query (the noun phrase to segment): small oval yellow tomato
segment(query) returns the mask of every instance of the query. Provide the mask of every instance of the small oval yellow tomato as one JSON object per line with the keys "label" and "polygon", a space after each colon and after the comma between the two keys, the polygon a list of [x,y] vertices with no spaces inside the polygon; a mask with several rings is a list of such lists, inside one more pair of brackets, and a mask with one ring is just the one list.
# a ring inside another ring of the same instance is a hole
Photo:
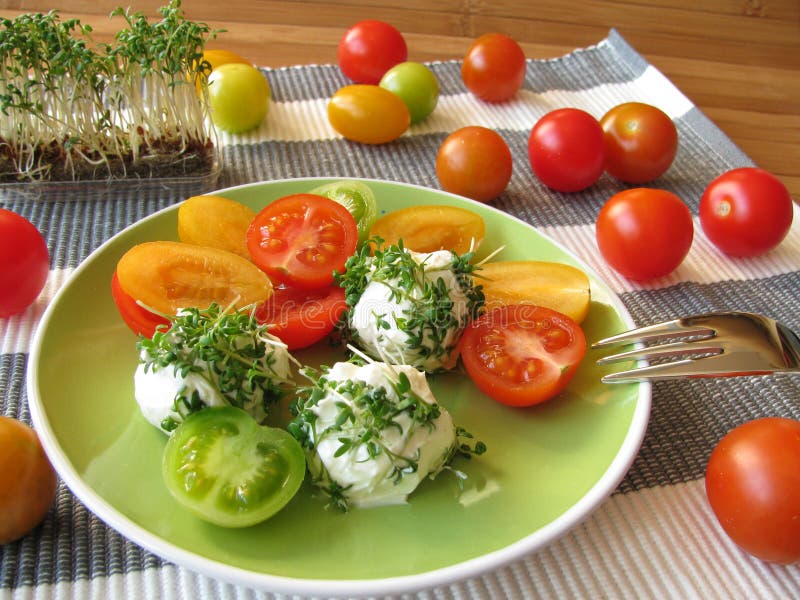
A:
{"label": "small oval yellow tomato", "polygon": [[579,324],[584,320],[589,310],[591,297],[589,278],[583,271],[567,264],[543,261],[498,261],[483,264],[476,274],[477,282],[483,286],[487,310],[508,305],[526,304],[543,306],[567,315]]}
{"label": "small oval yellow tomato", "polygon": [[402,239],[405,248],[419,252],[431,252],[444,249],[452,251],[460,255],[476,249],[484,238],[485,232],[485,224],[481,216],[474,212],[463,208],[439,205],[423,205],[410,207],[391,212],[380,218],[370,230],[370,236],[378,236],[388,245],[395,244]]}
{"label": "small oval yellow tomato", "polygon": [[399,137],[408,129],[410,122],[410,114],[406,105],[400,97],[389,91],[376,85],[355,84],[343,87],[334,94],[328,105],[328,118],[331,125],[336,131],[349,140],[367,144],[380,144],[389,142]]}
{"label": "small oval yellow tomato", "polygon": [[256,213],[249,208],[238,202],[219,196],[206,195],[191,197],[184,201],[178,208],[178,235],[181,242],[203,246],[209,246],[232,252],[250,260],[250,255],[246,243],[246,233]]}

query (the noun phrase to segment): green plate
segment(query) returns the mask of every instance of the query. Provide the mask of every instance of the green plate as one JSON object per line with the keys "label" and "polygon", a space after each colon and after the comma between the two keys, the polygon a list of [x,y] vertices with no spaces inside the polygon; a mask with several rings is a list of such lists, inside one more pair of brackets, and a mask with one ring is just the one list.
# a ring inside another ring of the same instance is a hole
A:
{"label": "green plate", "polygon": [[[259,526],[236,530],[219,528],[194,518],[174,502],[161,481],[160,463],[165,437],[141,417],[133,395],[133,375],[137,362],[134,337],[118,316],[108,286],[118,258],[132,245],[149,240],[176,239],[177,205],[142,220],[109,240],[84,261],[48,307],[33,342],[28,373],[28,392],[34,424],[57,471],[76,496],[102,520],[128,538],[165,559],[227,581],[281,593],[356,595],[399,593],[431,587],[474,576],[543,548],[581,521],[612,492],[624,476],[641,444],[650,410],[650,388],[647,384],[601,385],[602,368],[595,366],[591,350],[571,385],[561,396],[539,407],[513,410],[481,395],[465,376],[454,373],[431,377],[433,391],[457,422],[489,446],[486,455],[457,464],[469,476],[462,490],[449,473],[423,483],[405,505],[356,510],[346,514],[324,509],[324,502],[305,486],[282,512]],[[443,204],[466,207],[482,215],[487,227],[483,255],[504,244],[502,260],[534,259],[567,262],[583,269],[591,276],[593,301],[584,328],[588,341],[602,338],[634,325],[615,294],[574,255],[528,225],[489,206],[435,190],[398,183],[364,180],[375,192],[382,213],[417,204]],[[311,190],[329,179],[300,179],[253,184],[215,192],[259,209],[279,196]],[[324,344],[296,355],[304,363],[334,362],[340,355]]]}

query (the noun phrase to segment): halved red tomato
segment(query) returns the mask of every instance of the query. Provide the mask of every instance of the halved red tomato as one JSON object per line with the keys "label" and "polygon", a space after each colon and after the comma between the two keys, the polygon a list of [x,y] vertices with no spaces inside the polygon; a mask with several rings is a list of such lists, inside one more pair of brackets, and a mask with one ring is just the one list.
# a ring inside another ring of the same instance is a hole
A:
{"label": "halved red tomato", "polygon": [[316,290],[304,290],[288,286],[282,284],[274,288],[272,296],[255,313],[259,322],[269,324],[269,332],[287,344],[289,351],[308,347],[323,339],[332,332],[341,315],[347,307],[344,289],[334,285]]}
{"label": "halved red tomato", "polygon": [[168,325],[169,321],[163,317],[146,309],[137,303],[133,297],[123,291],[120,285],[116,270],[111,278],[111,290],[113,299],[123,320],[135,334],[151,338],[155,332],[158,325]]}
{"label": "halved red tomato", "polygon": [[467,327],[461,341],[461,358],[469,376],[481,391],[498,402],[517,407],[531,406],[551,399],[565,388],[574,375],[586,351],[586,339],[580,326],[570,318],[556,311],[535,305],[509,305],[486,312]]}
{"label": "halved red tomato", "polygon": [[247,246],[253,260],[273,281],[306,290],[326,287],[332,284],[334,271],[343,271],[346,260],[354,253],[358,240],[357,222],[344,206],[328,198],[314,194],[301,193],[283,197],[269,204],[256,215],[247,233]]}

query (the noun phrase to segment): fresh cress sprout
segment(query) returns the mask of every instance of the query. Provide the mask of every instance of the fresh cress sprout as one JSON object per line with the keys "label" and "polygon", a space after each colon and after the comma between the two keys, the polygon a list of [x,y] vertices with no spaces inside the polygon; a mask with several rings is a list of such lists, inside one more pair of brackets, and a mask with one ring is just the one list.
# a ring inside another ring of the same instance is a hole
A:
{"label": "fresh cress sprout", "polygon": [[180,7],[180,0],[173,0],[159,11],[162,18],[152,23],[143,14],[117,8],[110,15],[123,18],[127,26],[117,33],[112,44],[95,44],[91,39],[92,28],[76,19],[62,20],[57,11],[0,19],[0,181],[14,181],[148,177],[157,174],[184,174],[210,168],[213,144],[204,101],[196,92],[194,81],[207,75],[211,66],[202,59],[204,43],[218,34],[205,24],[188,21]]}
{"label": "fresh cress sprout", "polygon": [[[219,305],[213,304],[207,309],[187,308],[171,319],[170,328],[159,327],[152,338],[140,337],[137,346],[145,372],[171,368],[175,374],[185,378],[190,373],[195,373],[206,379],[233,406],[244,409],[260,422],[264,421],[272,405],[284,396],[295,385],[279,365],[282,353],[287,361],[291,358],[282,342],[267,332],[267,325],[258,323],[253,313],[234,310],[222,310]],[[174,398],[173,410],[183,418],[206,407],[196,390],[188,394],[184,387]],[[180,424],[173,418],[168,416],[160,426],[166,431],[173,431]]]}

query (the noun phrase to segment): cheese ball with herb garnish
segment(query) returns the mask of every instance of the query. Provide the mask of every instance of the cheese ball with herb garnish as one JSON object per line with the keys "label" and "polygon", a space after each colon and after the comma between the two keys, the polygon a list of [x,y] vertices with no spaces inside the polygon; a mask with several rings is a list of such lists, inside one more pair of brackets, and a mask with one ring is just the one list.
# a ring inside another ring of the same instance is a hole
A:
{"label": "cheese ball with herb garnish", "polygon": [[140,354],[140,362],[134,375],[135,398],[145,419],[169,435],[185,417],[206,407],[231,405],[245,410],[260,423],[264,423],[272,404],[278,401],[294,384],[291,372],[292,359],[285,344],[267,332],[267,326],[259,324],[249,312],[222,309],[214,303],[208,309],[184,308],[172,319],[169,330],[156,332],[152,339],[142,337],[137,344]]}
{"label": "cheese ball with herb garnish", "polygon": [[474,449],[458,442],[458,436],[465,433],[456,428],[448,411],[436,402],[423,372],[409,366],[371,362],[360,366],[352,362],[339,362],[317,374],[307,369],[304,373],[313,384],[300,390],[291,410],[295,416],[288,429],[304,447],[312,482],[329,497],[329,503],[343,510],[352,506],[365,507],[405,503],[408,495],[427,477],[433,478],[458,454],[481,454],[485,448],[479,441]]}
{"label": "cheese ball with herb garnish", "polygon": [[484,300],[480,285],[475,284],[472,274],[475,268],[470,262],[471,254],[458,255],[446,249],[425,254],[404,249],[402,242],[384,247],[378,241],[365,247],[347,260],[345,274],[337,274],[337,283],[345,289],[348,308],[346,315],[346,332],[352,343],[374,359],[395,364],[411,365],[427,372],[434,372],[453,368],[457,358],[457,345],[465,327],[479,312]]}

